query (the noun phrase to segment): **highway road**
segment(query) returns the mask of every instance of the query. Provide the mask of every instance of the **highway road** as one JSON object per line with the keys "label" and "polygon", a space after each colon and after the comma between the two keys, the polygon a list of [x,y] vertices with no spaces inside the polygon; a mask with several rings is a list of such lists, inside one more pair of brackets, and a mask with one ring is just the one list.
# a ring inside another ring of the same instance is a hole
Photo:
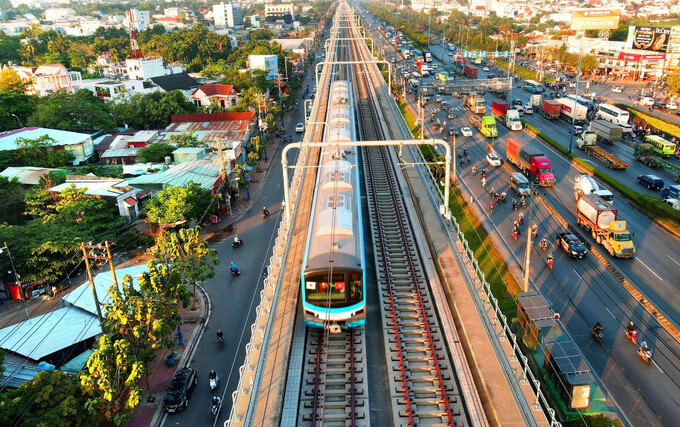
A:
{"label": "highway road", "polygon": [[[561,320],[586,357],[592,369],[601,379],[614,400],[625,413],[631,423],[637,425],[659,425],[680,419],[680,404],[675,396],[679,390],[680,346],[640,305],[590,253],[584,260],[570,260],[553,244],[550,250],[556,255],[556,266],[552,272],[546,266],[546,253],[533,249],[531,257],[531,281],[562,316]],[[678,261],[680,244],[619,197],[614,203],[636,234],[635,243],[641,256],[633,260],[619,260],[608,257],[627,277],[656,303],[665,308],[677,323],[679,310],[677,286],[680,270],[670,265],[672,256]],[[578,173],[567,160],[548,149],[558,182],[554,189],[538,189],[542,197],[575,226],[573,182]],[[510,254],[508,262],[523,266],[526,234],[518,242],[511,239],[512,220],[518,217],[509,203],[495,207],[493,215],[486,212],[498,239],[502,241],[502,250]],[[642,336],[654,349],[654,366],[647,366],[637,356],[635,346],[624,337],[623,328],[632,318],[640,328]],[[459,173],[463,192],[473,196],[479,213],[486,211],[490,198],[479,182],[479,174],[472,177],[471,168],[466,166]],[[474,137],[457,137],[458,147],[466,147],[478,170],[484,167],[488,141],[476,129]],[[569,144],[568,124],[562,121],[551,122],[535,114],[524,118],[556,139]],[[552,243],[556,232],[564,230],[544,207],[534,205],[535,222],[539,225],[539,239],[546,235]],[[516,169],[506,164],[502,167],[490,171],[487,190],[494,186],[511,194],[508,185],[510,172]],[[511,134],[524,140],[535,140],[527,132],[511,132],[499,124],[499,137],[492,143],[499,154],[504,158],[505,138]],[[456,127],[469,126],[469,112],[462,107],[462,100],[444,97],[457,112]],[[606,331],[604,347],[591,340],[590,328],[597,320],[602,323]],[[632,163],[631,168],[621,174],[629,177],[631,187],[635,188],[634,177],[643,170],[647,172],[645,165]],[[433,101],[425,106],[425,111],[445,121],[444,114]],[[514,89],[512,97],[528,100],[528,92]],[[437,56],[448,57],[441,47],[430,46]],[[632,149],[624,146],[615,146],[618,150],[632,157]],[[391,46],[384,43],[382,48],[389,58]],[[415,100],[411,97],[408,101],[417,112]],[[584,238],[589,244],[596,244],[588,237]],[[487,103],[491,103],[491,95],[486,95]],[[653,276],[648,268],[656,269]]]}

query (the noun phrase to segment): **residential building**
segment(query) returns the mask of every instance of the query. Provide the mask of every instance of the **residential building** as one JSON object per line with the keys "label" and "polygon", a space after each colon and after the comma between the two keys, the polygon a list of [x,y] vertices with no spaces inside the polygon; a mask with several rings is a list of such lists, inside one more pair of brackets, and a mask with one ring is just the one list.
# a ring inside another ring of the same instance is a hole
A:
{"label": "residential building", "polygon": [[147,80],[155,77],[184,72],[185,66],[175,65],[165,65],[163,58],[128,58],[125,62],[125,75],[130,79],[135,80]]}
{"label": "residential building", "polygon": [[116,178],[112,178],[88,176],[67,175],[65,182],[49,189],[49,191],[56,193],[60,193],[69,188],[74,187],[78,189],[85,189],[85,194],[100,199],[110,200],[116,203],[120,216],[124,217],[129,221],[133,221],[137,218],[139,213],[138,209],[137,198],[138,189],[129,186],[125,180]]}
{"label": "residential building", "polygon": [[18,150],[17,140],[21,138],[24,139],[37,139],[45,135],[47,135],[55,141],[52,149],[70,151],[74,156],[73,165],[78,165],[86,161],[93,155],[94,151],[93,143],[90,135],[67,131],[34,127],[27,127],[16,130],[0,133],[0,151],[14,151]]}
{"label": "residential building", "polygon": [[75,10],[70,8],[47,8],[44,12],[44,16],[46,21],[56,22],[63,19],[76,16]]}
{"label": "residential building", "polygon": [[295,5],[291,3],[285,4],[265,4],[265,18],[266,22],[274,23],[278,20],[284,20],[286,24],[291,24],[295,19]]}
{"label": "residential building", "polygon": [[236,106],[241,92],[232,85],[215,84],[209,83],[196,88],[191,95],[191,99],[197,107],[215,105],[221,108],[228,108]]}
{"label": "residential building", "polygon": [[154,87],[150,88],[145,88],[142,80],[116,79],[105,79],[87,79],[82,81],[82,88],[92,91],[98,98],[106,100],[123,100],[136,93],[149,93],[158,90]]}
{"label": "residential building", "polygon": [[153,77],[149,79],[161,92],[168,92],[174,90],[179,90],[184,94],[187,99],[189,99],[194,89],[200,86],[200,83],[191,77],[186,73],[178,73],[169,75]]}
{"label": "residential building", "polygon": [[239,28],[243,27],[244,18],[243,9],[231,3],[226,4],[222,3],[217,5],[212,5],[214,25],[218,27]]}
{"label": "residential building", "polygon": [[126,18],[124,24],[129,28],[133,30],[142,31],[150,25],[151,20],[149,11],[140,11],[135,8],[126,10]]}
{"label": "residential building", "polygon": [[164,171],[145,174],[137,177],[128,179],[127,182],[130,186],[154,193],[162,190],[166,185],[183,187],[193,182],[203,188],[211,191],[214,195],[221,185],[222,181],[219,161],[212,159],[202,159],[200,160],[186,162],[171,166]]}
{"label": "residential building", "polygon": [[53,92],[64,90],[73,93],[82,87],[82,80],[81,73],[77,71],[69,71],[61,64],[49,64],[42,65],[34,69],[29,67],[13,67],[17,72],[22,82],[26,83],[25,93],[29,95],[37,94],[43,96]]}

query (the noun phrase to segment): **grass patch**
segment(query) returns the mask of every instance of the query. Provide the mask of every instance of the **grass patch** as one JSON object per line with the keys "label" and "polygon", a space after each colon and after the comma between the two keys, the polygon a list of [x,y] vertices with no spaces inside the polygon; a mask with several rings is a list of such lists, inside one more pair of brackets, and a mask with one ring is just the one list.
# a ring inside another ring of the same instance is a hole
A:
{"label": "grass patch", "polygon": [[680,228],[680,211],[675,210],[658,198],[652,195],[639,193],[612,177],[602,172],[592,165],[587,163],[573,154],[568,154],[568,149],[558,143],[553,139],[526,122],[523,121],[524,126],[564,155],[568,157],[571,161],[603,181],[609,186],[617,191],[636,205],[638,209],[653,219],[658,220],[664,223],[668,226],[676,229]]}
{"label": "grass patch", "polygon": [[397,104],[402,115],[406,121],[408,127],[412,134],[416,139],[420,136],[421,126],[416,123],[416,119],[415,117],[408,108],[406,103],[400,99]]}

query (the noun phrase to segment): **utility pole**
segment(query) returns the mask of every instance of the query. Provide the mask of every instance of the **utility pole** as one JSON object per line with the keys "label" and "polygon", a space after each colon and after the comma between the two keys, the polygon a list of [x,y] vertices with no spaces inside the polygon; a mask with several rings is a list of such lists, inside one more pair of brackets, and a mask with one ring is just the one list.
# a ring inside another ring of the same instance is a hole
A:
{"label": "utility pole", "polygon": [[[578,58],[578,62],[575,86],[574,91],[575,94],[578,95],[579,82],[580,78],[581,64],[583,43],[583,39],[585,35],[585,31],[579,31],[578,35],[580,36],[579,51]],[[572,114],[572,119],[570,135],[568,151],[570,155],[572,152],[572,147],[574,134],[575,120],[575,114]],[[574,105],[576,105],[576,101],[574,99]]]}
{"label": "utility pole", "polygon": [[[523,292],[528,292],[529,286],[530,264],[530,260],[532,245],[532,199],[533,198],[529,197],[528,204],[529,215],[528,220],[527,239],[525,255],[525,260],[523,288]],[[533,190],[534,191],[530,183],[530,188],[533,194]]]}
{"label": "utility pole", "polygon": [[104,321],[101,310],[100,303],[98,298],[97,293],[90,266],[89,259],[102,260],[108,259],[108,257],[91,254],[87,254],[87,249],[101,249],[101,245],[86,245],[82,242],[81,247],[83,253],[86,270],[88,279],[91,285],[91,288],[98,317],[102,331],[104,328]]}
{"label": "utility pole", "polygon": [[30,321],[30,317],[27,309],[26,302],[25,293],[20,281],[20,277],[16,270],[10,250],[6,242],[4,242],[4,247],[0,249],[0,254],[5,250],[7,250],[15,280],[17,286],[18,286],[24,310],[28,320]]}

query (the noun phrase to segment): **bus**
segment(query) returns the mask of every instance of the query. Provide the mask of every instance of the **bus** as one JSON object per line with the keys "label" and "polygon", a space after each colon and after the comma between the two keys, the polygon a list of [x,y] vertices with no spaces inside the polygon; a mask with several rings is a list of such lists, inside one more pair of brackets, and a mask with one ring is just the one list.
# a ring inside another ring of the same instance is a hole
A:
{"label": "bus", "polygon": [[607,121],[621,125],[625,125],[628,124],[629,118],[629,112],[621,109],[617,107],[610,104],[600,104],[596,114],[596,118],[600,118]]}
{"label": "bus", "polygon": [[649,135],[644,138],[644,142],[651,144],[654,148],[654,153],[658,156],[663,158],[664,157],[668,158],[674,155],[676,150],[676,144],[669,141],[659,136],[655,135]]}
{"label": "bus", "polygon": [[526,80],[525,83],[524,87],[527,91],[537,93],[543,92],[544,90],[544,86],[540,83],[536,81],[532,80]]}
{"label": "bus", "polygon": [[575,101],[580,104],[590,108],[592,104],[592,100],[585,98],[572,94],[568,95],[567,94],[567,98]]}

